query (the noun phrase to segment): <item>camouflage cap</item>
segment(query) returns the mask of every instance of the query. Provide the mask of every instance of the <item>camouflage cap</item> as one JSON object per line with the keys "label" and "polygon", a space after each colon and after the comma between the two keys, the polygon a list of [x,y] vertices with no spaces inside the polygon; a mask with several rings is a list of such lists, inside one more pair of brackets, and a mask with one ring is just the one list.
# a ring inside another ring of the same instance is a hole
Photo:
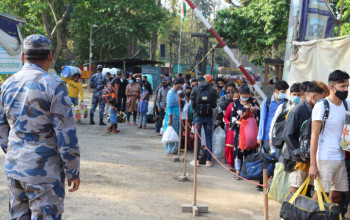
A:
{"label": "camouflage cap", "polygon": [[24,39],[23,46],[24,50],[50,50],[51,41],[47,37],[40,35],[35,34],[29,36]]}

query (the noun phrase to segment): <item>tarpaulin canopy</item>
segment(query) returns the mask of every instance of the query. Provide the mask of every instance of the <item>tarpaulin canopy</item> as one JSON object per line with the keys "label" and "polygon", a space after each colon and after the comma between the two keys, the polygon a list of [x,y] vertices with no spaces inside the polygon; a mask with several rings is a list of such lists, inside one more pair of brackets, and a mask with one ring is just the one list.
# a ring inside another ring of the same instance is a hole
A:
{"label": "tarpaulin canopy", "polygon": [[305,81],[318,80],[322,81],[327,84],[328,82],[328,77],[331,72],[338,69],[346,72],[350,74],[350,49],[350,35],[342,37],[324,39],[320,40],[316,40],[305,42],[299,42],[293,41],[293,45],[297,47],[298,51],[296,55],[291,59],[291,67],[290,72],[287,79],[288,83],[292,83]]}
{"label": "tarpaulin canopy", "polygon": [[9,54],[13,56],[19,54],[21,50],[22,39],[18,25],[19,24],[24,23],[24,21],[22,21],[11,15],[0,13],[0,45],[5,48],[5,49],[8,53]]}

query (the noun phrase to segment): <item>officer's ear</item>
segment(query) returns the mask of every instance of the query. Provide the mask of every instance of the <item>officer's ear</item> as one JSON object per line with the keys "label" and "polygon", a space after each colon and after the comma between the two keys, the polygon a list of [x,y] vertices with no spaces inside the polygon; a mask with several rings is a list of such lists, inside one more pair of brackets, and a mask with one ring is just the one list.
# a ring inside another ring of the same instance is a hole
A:
{"label": "officer's ear", "polygon": [[22,52],[21,55],[21,61],[24,62],[25,60],[24,56],[24,52]]}
{"label": "officer's ear", "polygon": [[51,63],[53,59],[52,56],[52,52],[50,50],[48,57],[48,61],[50,61],[50,63]]}

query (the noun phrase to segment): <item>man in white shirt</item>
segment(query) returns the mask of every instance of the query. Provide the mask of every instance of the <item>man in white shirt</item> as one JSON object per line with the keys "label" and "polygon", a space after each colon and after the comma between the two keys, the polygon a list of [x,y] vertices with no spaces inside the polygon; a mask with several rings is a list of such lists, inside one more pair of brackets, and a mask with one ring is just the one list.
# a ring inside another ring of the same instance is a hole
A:
{"label": "man in white shirt", "polygon": [[[345,105],[350,105],[350,102],[346,99],[348,95],[349,79],[349,75],[345,72],[338,70],[336,70],[330,74],[328,79],[329,85],[330,95],[326,98],[329,104],[329,116],[324,125],[323,120],[325,109],[324,103],[322,102],[317,103],[314,108],[312,114],[312,126],[310,150],[310,163],[309,176],[313,178],[318,177],[326,193],[329,193],[329,196],[332,203],[341,203],[342,192],[349,192],[348,179],[345,163],[345,154],[340,147],[340,142],[343,129],[345,115],[346,109]],[[316,192],[314,197],[317,197]],[[322,128],[322,124],[325,126]]]}

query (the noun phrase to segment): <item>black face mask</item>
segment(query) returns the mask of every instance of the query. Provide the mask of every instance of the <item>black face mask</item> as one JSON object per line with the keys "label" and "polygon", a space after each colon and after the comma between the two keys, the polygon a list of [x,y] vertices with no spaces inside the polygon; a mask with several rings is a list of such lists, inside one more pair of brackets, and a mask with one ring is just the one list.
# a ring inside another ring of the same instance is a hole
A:
{"label": "black face mask", "polygon": [[190,97],[191,93],[192,92],[187,92],[186,95],[188,97]]}
{"label": "black face mask", "polygon": [[166,84],[162,86],[164,87],[162,88],[167,88],[168,85]]}
{"label": "black face mask", "polygon": [[343,101],[347,99],[346,98],[348,97],[348,91],[339,91],[335,89],[336,91],[335,95],[341,100]]}

